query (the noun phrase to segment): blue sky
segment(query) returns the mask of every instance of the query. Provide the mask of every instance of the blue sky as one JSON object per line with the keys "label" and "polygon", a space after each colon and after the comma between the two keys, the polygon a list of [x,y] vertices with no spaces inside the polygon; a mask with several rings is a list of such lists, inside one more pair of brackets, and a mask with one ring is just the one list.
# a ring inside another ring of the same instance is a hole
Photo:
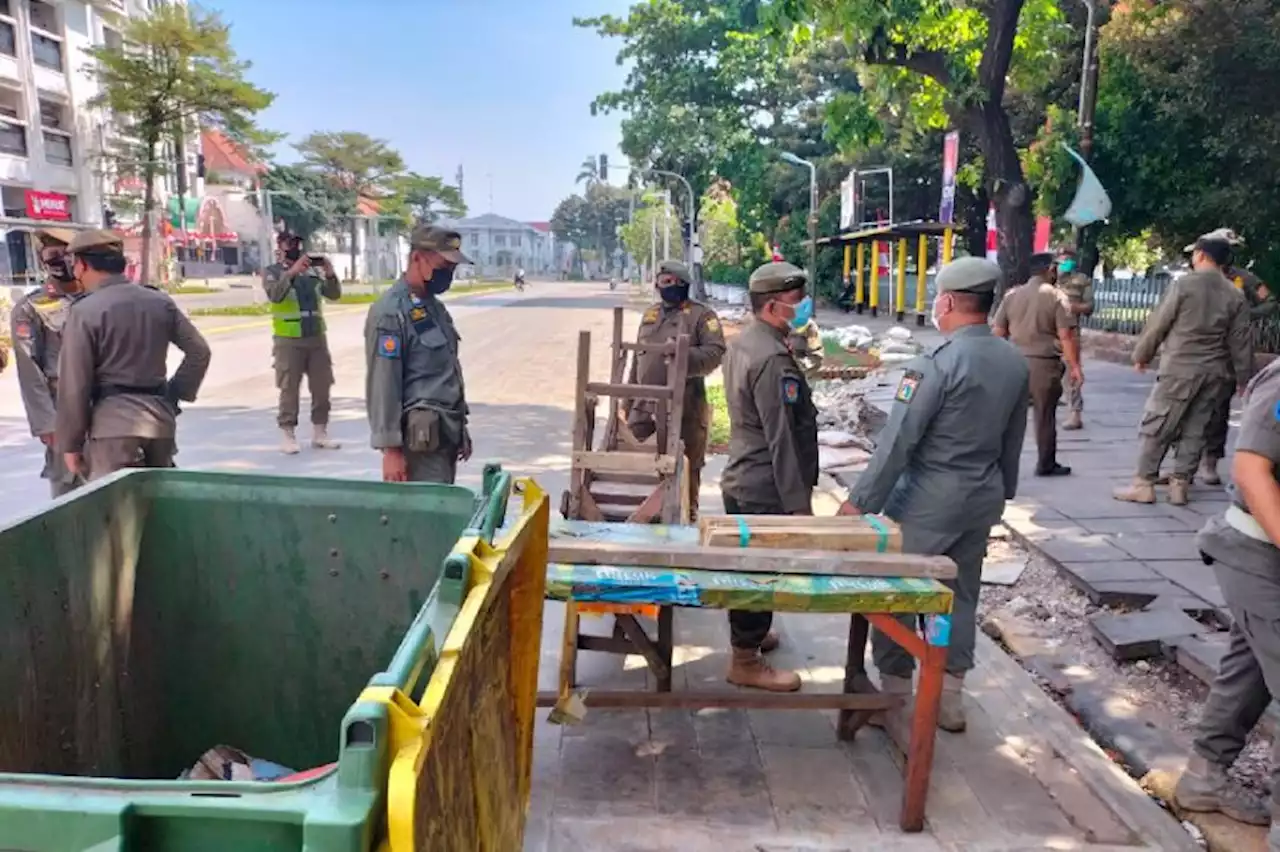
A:
{"label": "blue sky", "polygon": [[[464,168],[464,193],[472,216],[491,211],[522,220],[547,220],[560,199],[574,191],[574,179],[586,154],[609,153],[611,163],[621,163],[619,115],[591,117],[588,107],[595,94],[621,86],[625,73],[614,61],[621,43],[572,26],[573,16],[626,12],[630,0],[281,0],[203,0],[230,24],[233,45],[242,58],[252,61],[251,81],[278,94],[274,105],[260,117],[263,126],[299,139],[314,130],[359,131],[385,140],[402,153],[411,170],[452,180],[460,163]],[[287,144],[280,150],[282,161],[294,157]],[[611,173],[613,184],[624,176]]]}

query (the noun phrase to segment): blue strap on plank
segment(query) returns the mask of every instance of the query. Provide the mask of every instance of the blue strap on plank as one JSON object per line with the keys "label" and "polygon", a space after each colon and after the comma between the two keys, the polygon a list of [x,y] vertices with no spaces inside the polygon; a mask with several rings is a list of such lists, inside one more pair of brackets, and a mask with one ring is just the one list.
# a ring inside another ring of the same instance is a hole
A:
{"label": "blue strap on plank", "polygon": [[739,535],[739,546],[743,548],[748,547],[751,536],[749,526],[743,517],[738,516],[737,520]]}
{"label": "blue strap on plank", "polygon": [[877,552],[882,553],[886,552],[888,546],[889,534],[889,530],[878,516],[871,514],[865,514],[861,517],[878,533]]}

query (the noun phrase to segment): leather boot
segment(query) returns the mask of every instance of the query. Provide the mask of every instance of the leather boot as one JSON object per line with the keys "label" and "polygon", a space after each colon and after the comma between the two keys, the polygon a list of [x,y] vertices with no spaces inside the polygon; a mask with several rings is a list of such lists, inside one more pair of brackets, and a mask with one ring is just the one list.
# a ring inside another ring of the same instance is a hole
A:
{"label": "leather boot", "polygon": [[760,689],[773,692],[795,692],[801,688],[801,679],[798,673],[772,668],[764,659],[758,650],[733,648],[731,665],[726,680],[733,685]]}
{"label": "leather boot", "polygon": [[1189,501],[1189,492],[1190,484],[1188,480],[1171,476],[1169,480],[1169,503],[1176,506],[1185,506]]}
{"label": "leather boot", "polygon": [[1152,482],[1139,478],[1135,478],[1130,486],[1113,490],[1113,498],[1119,501],[1153,505],[1156,501],[1154,486]]}
{"label": "leather boot", "polygon": [[763,653],[769,653],[777,649],[780,645],[780,636],[776,630],[770,629],[761,643],[760,650]]}
{"label": "leather boot", "polygon": [[[1175,786],[1174,799],[1177,806],[1186,811],[1204,813],[1218,812],[1236,821],[1252,825],[1265,826],[1271,822],[1270,810],[1261,799],[1234,784],[1228,777],[1224,768],[1194,753],[1189,760],[1186,769]],[[1278,834],[1274,827],[1271,833],[1273,837]]]}
{"label": "leather boot", "polygon": [[937,723],[939,728],[947,732],[956,733],[964,732],[966,728],[966,721],[963,703],[963,676],[945,675]]}
{"label": "leather boot", "polygon": [[1082,413],[1078,411],[1071,411],[1062,426],[1063,429],[1072,431],[1083,429]]}
{"label": "leather boot", "polygon": [[321,424],[313,425],[313,430],[312,447],[318,449],[328,449],[333,450],[340,449],[341,444],[328,436],[327,429],[327,425]]}
{"label": "leather boot", "polygon": [[1219,459],[1211,456],[1204,456],[1201,460],[1196,477],[1204,484],[1213,486],[1222,485],[1222,480],[1218,472],[1218,465]]}
{"label": "leather boot", "polygon": [[281,429],[282,435],[282,441],[280,449],[283,454],[290,455],[298,454],[300,450],[296,437],[295,429],[292,427],[284,427]]}

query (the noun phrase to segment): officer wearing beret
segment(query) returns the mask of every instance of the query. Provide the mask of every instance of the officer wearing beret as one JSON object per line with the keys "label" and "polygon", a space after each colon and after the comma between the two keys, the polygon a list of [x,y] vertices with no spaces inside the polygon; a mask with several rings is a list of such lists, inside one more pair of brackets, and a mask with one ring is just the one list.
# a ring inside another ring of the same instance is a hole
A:
{"label": "officer wearing beret", "polygon": [[[692,514],[696,516],[711,419],[711,409],[706,398],[705,377],[719,368],[725,352],[724,335],[716,312],[708,306],[688,299],[693,276],[685,263],[668,259],[659,266],[656,287],[661,300],[644,311],[636,342],[660,344],[674,340],[682,331],[690,336],[683,412],[680,427],[689,474],[689,503]],[[647,385],[665,385],[667,381],[666,357],[656,352],[640,352],[633,361],[628,383]],[[650,400],[629,400],[626,420],[632,432],[641,442],[656,431],[654,402]]]}
{"label": "officer wearing beret", "polygon": [[1195,541],[1206,563],[1211,563],[1232,620],[1229,641],[1195,730],[1192,756],[1173,793],[1179,808],[1195,812],[1219,812],[1238,821],[1263,826],[1271,823],[1268,850],[1280,849],[1280,766],[1271,765],[1273,793],[1269,805],[1232,782],[1226,773],[1244,749],[1250,735],[1280,689],[1280,485],[1275,473],[1280,467],[1280,360],[1267,365],[1245,389],[1228,493],[1231,501],[1224,513],[1208,520]]}
{"label": "officer wearing beret", "polygon": [[[947,556],[957,564],[950,642],[938,726],[955,733],[965,729],[962,693],[964,675],[973,667],[981,571],[991,527],[1001,519],[1006,501],[1016,496],[1029,396],[1029,366],[1015,347],[993,335],[987,319],[1001,273],[998,265],[985,259],[966,257],[947,265],[939,272],[931,319],[947,339],[929,352],[907,364],[888,423],[877,439],[876,452],[841,508],[841,514],[885,513],[901,525],[904,552]],[[914,658],[878,630],[873,636],[873,654],[885,692],[911,694]],[[914,620],[907,616],[902,622],[914,629]]]}
{"label": "officer wearing beret", "polygon": [[[78,233],[69,245],[73,274],[85,294],[73,304],[64,330],[60,360],[54,445],[63,453],[67,469],[93,480],[125,467],[173,467],[178,401],[194,401],[209,366],[211,352],[204,338],[166,293],[131,283],[124,275],[126,261],[120,236],[102,230]],[[186,356],[171,379],[166,378],[169,345],[177,346]]]}
{"label": "officer wearing beret", "polygon": [[438,297],[450,289],[457,265],[472,262],[460,251],[461,237],[457,232],[434,226],[419,226],[411,233],[408,269],[371,307],[364,327],[367,369],[366,402],[373,448],[381,451],[383,481],[454,483],[457,461],[470,458],[472,447],[467,423],[468,411],[459,352],[460,338],[450,314]]}
{"label": "officer wearing beret", "polygon": [[[811,515],[812,492],[818,480],[817,414],[808,384],[789,347],[788,339],[795,330],[806,326],[813,314],[813,300],[805,294],[807,278],[803,271],[786,262],[771,262],[756,269],[749,278],[748,292],[753,318],[727,348],[723,371],[730,426],[728,461],[720,483],[727,514]],[[731,611],[729,615],[732,661],[727,679],[732,684],[782,692],[796,691],[802,686],[798,673],[772,669],[761,654],[778,646],[777,634],[771,630],[772,612]]]}
{"label": "officer wearing beret", "polygon": [[18,381],[31,432],[45,445],[45,464],[40,476],[50,481],[51,495],[56,498],[68,492],[81,483],[82,479],[66,469],[62,455],[53,450],[59,356],[63,331],[71,303],[78,289],[70,268],[67,246],[75,236],[73,231],[62,229],[44,229],[34,233],[40,244],[40,260],[46,276],[43,286],[21,297],[14,307],[11,316],[11,336]]}
{"label": "officer wearing beret", "polygon": [[1242,390],[1252,375],[1253,354],[1246,299],[1223,274],[1231,255],[1231,243],[1219,233],[1205,234],[1192,245],[1192,272],[1173,281],[1148,319],[1132,354],[1136,369],[1143,373],[1160,350],[1159,377],[1149,396],[1139,426],[1141,445],[1133,483],[1112,493],[1116,500],[1148,504],[1156,502],[1155,485],[1161,460],[1169,449],[1177,445],[1173,471],[1169,479],[1169,502],[1184,506],[1189,500],[1190,483],[1199,466],[1212,421],[1237,384]]}
{"label": "officer wearing beret", "polygon": [[336,301],[342,297],[341,284],[328,258],[317,264],[304,252],[301,238],[285,231],[277,236],[277,262],[267,267],[264,276],[264,288],[270,303],[273,332],[273,363],[279,395],[278,425],[282,433],[282,452],[291,455],[299,452],[296,431],[299,414],[301,381],[306,376],[311,399],[312,447],[319,449],[338,449],[340,445],[329,437],[327,429],[331,407],[331,389],[334,382],[333,366],[323,315],[323,300]]}

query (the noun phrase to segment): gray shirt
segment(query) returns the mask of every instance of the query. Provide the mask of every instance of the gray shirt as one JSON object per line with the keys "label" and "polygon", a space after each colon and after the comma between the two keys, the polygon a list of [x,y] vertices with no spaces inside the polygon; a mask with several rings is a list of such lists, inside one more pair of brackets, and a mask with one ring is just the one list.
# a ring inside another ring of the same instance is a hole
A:
{"label": "gray shirt", "polygon": [[1161,300],[1148,318],[1133,353],[1133,362],[1139,364],[1150,363],[1160,349],[1159,374],[1187,377],[1207,375],[1233,379],[1240,384],[1247,382],[1252,373],[1253,352],[1247,305],[1244,295],[1217,270],[1204,270],[1190,273],[1170,283]]}
{"label": "gray shirt", "polygon": [[31,431],[35,437],[54,433],[56,416],[55,397],[62,334],[72,301],[72,297],[52,294],[42,288],[37,292],[25,295],[14,306],[11,316],[11,337],[14,347],[14,357],[21,394]]}
{"label": "gray shirt", "polygon": [[895,520],[940,532],[962,532],[992,525],[1002,517],[1005,501],[1016,496],[1020,457],[1027,421],[1029,371],[1025,358],[1005,340],[995,337],[986,324],[960,328],[936,349],[908,363],[888,423],[879,436],[873,458],[850,492],[849,501],[865,512],[886,513]]}
{"label": "gray shirt", "polygon": [[[1253,378],[1246,389],[1235,448],[1236,452],[1248,452],[1265,457],[1280,469],[1280,358],[1269,364]],[[1233,481],[1227,488],[1234,504],[1247,512],[1248,507]]]}
{"label": "gray shirt", "polygon": [[402,278],[371,306],[365,325],[365,342],[367,369],[366,400],[373,449],[403,447],[403,414],[417,408],[433,410],[440,414],[443,440],[453,446],[459,446],[465,433],[468,410],[459,352],[460,336],[446,307],[434,295],[413,295],[407,282]]}

